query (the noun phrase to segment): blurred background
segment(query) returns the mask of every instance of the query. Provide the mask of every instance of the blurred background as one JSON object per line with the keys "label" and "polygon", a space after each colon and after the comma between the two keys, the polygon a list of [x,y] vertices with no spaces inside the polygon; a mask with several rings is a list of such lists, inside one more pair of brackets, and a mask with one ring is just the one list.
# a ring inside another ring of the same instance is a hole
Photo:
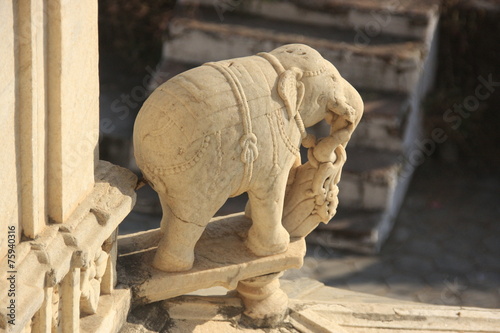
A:
{"label": "blurred background", "polygon": [[[100,74],[100,157],[141,174],[134,162],[132,146],[133,123],[142,104],[154,88],[178,73],[206,62],[269,51],[283,44],[298,42],[307,44],[319,50],[361,94],[365,102],[365,114],[348,147],[348,158],[340,184],[338,213],[329,224],[322,225],[308,237],[308,252],[303,269],[288,271],[285,278],[312,277],[332,286],[419,302],[500,308],[500,133],[500,1],[496,0],[354,0],[176,0],[99,0]],[[148,185],[139,190],[136,207],[120,227],[121,234],[160,227],[161,209],[156,194]],[[232,198],[218,213],[222,215],[243,210],[246,197]],[[325,127],[320,124],[309,130],[319,136],[325,136]]]}

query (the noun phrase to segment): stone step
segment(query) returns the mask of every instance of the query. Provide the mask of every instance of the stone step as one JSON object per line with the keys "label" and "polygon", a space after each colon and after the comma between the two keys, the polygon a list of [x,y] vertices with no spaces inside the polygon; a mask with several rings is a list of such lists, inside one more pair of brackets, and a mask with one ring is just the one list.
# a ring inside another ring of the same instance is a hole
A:
{"label": "stone step", "polygon": [[425,43],[401,37],[385,35],[374,36],[369,45],[356,45],[355,40],[356,32],[352,30],[344,30],[336,28],[320,29],[310,25],[267,20],[259,17],[252,17],[234,14],[230,16],[221,23],[215,14],[203,12],[203,19],[179,18],[173,19],[170,25],[169,38],[164,44],[163,59],[185,62],[195,64],[251,55],[263,51],[269,51],[284,44],[293,43],[305,43],[318,50],[323,56],[334,64],[343,76],[357,89],[370,89],[382,91],[408,93],[413,90],[419,79],[426,51]]}
{"label": "stone step", "polygon": [[327,224],[322,224],[306,238],[309,242],[339,249],[346,249],[363,253],[377,253],[389,235],[395,222],[396,217],[402,204],[415,167],[407,161],[403,154],[373,149],[360,148],[348,149],[347,153],[348,159],[345,165],[339,187],[339,205],[336,216]]}
{"label": "stone step", "polygon": [[351,251],[368,254],[373,254],[378,252],[383,242],[388,236],[390,229],[386,225],[391,223],[383,210],[363,210],[344,208],[340,207],[337,213],[331,221],[327,224],[321,224],[310,234],[306,237],[307,243],[320,245],[320,246]]}
{"label": "stone step", "polygon": [[339,184],[339,203],[340,207],[347,207],[357,209],[369,209],[374,210],[387,208],[393,195],[397,182],[398,175],[402,167],[400,155],[399,153],[379,149],[354,147],[355,148],[348,147],[347,152],[347,160],[344,166],[341,180]]}
{"label": "stone step", "polygon": [[347,159],[339,186],[339,205],[336,216],[327,224],[321,224],[307,238],[308,242],[338,249],[345,249],[363,253],[377,253],[389,235],[404,198],[414,168],[410,163],[405,163],[405,159],[401,153],[371,148],[347,147]]}
{"label": "stone step", "polygon": [[206,7],[217,13],[220,20],[224,21],[235,12],[257,15],[265,18],[307,24],[324,27],[333,27],[355,29],[357,33],[357,43],[367,44],[373,36],[381,34],[391,34],[399,36],[410,37],[424,40],[428,33],[433,21],[437,20],[438,14],[439,0],[412,1],[344,0],[277,0],[273,1],[263,0],[233,0],[225,1],[203,0],[178,0],[179,4],[185,6],[201,6]]}
{"label": "stone step", "polygon": [[408,95],[383,94],[372,91],[360,91],[364,104],[364,111],[362,120],[353,134],[349,144],[350,146],[375,148],[398,152],[402,151],[403,140],[408,118],[411,111],[408,101]]}

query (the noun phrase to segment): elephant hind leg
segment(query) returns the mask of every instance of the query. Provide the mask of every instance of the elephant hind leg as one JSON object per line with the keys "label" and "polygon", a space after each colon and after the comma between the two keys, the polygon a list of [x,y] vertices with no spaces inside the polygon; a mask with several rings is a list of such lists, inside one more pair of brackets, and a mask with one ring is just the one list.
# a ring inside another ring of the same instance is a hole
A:
{"label": "elephant hind leg", "polygon": [[[163,211],[163,217],[161,223],[161,230],[163,234],[157,249],[153,262],[154,267],[163,271],[176,272],[185,271],[191,269],[194,263],[194,248],[210,219],[218,208],[210,209],[199,209],[190,201],[185,201],[175,200],[165,194],[159,193]],[[183,212],[182,216],[178,216],[173,212],[171,207],[175,207],[178,211]]]}
{"label": "elephant hind leg", "polygon": [[204,231],[205,227],[194,223],[182,220],[179,218],[171,215],[167,222],[162,225],[163,236],[158,246],[153,262],[153,266],[158,269],[171,272],[185,271],[192,268],[194,261],[194,247]]}

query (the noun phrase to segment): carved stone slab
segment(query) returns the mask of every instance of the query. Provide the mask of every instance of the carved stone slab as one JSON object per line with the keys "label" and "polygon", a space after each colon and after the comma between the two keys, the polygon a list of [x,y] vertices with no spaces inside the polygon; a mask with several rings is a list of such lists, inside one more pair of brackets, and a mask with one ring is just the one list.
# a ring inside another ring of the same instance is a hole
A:
{"label": "carved stone slab", "polygon": [[195,261],[192,269],[185,272],[166,272],[153,268],[151,264],[156,250],[157,241],[161,236],[161,229],[123,236],[119,240],[120,255],[118,260],[119,264],[119,280],[123,283],[128,284],[132,287],[137,303],[150,303],[182,295],[194,291],[215,286],[221,286],[231,289],[235,289],[239,281],[254,277],[283,271],[288,269],[301,267],[306,250],[304,238],[292,238],[287,251],[279,254],[265,257],[258,257],[248,250],[244,243],[251,221],[241,213],[212,219],[195,248]]}

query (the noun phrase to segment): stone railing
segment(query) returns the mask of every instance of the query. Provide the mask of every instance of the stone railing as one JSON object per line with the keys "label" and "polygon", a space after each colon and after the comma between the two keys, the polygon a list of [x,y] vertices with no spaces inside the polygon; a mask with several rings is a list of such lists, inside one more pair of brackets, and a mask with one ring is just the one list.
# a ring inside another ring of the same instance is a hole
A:
{"label": "stone railing", "polygon": [[[65,223],[48,225],[35,240],[22,241],[15,247],[16,255],[16,264],[9,272],[2,267],[0,289],[7,291],[2,293],[0,316],[0,331],[15,332],[100,332],[110,332],[117,331],[126,318],[130,302],[130,292],[126,290],[116,290],[117,229],[119,224],[134,206],[136,196],[134,190],[137,180],[136,176],[129,171],[100,160],[95,171],[95,183],[92,191],[81,203]],[[10,288],[13,292],[12,297],[4,297]]]}

